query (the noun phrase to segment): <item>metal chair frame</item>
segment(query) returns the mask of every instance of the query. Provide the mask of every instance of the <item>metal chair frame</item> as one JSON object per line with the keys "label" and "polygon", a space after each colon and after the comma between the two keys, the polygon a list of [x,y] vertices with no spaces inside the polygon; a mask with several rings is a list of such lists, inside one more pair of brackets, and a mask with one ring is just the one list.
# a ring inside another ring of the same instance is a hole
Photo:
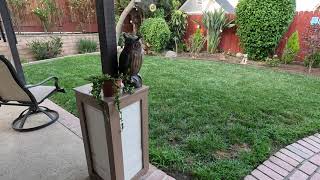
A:
{"label": "metal chair frame", "polygon": [[[29,102],[21,102],[23,101],[11,102],[16,100],[5,100],[4,97],[0,97],[0,108],[2,105],[21,106],[25,106],[29,107],[29,108],[23,111],[19,116],[19,117],[12,122],[12,128],[17,131],[24,132],[32,131],[40,129],[48,126],[59,120],[59,113],[46,107],[40,106],[39,105],[46,99],[58,92],[63,93],[65,93],[65,90],[59,86],[59,81],[57,77],[50,77],[43,81],[37,84],[33,85],[24,85],[18,78],[15,70],[11,63],[3,56],[0,55],[0,61],[4,62],[5,64],[8,68],[11,74],[15,81],[22,90],[27,94],[31,101]],[[43,85],[49,82],[49,81],[53,81],[54,82],[55,90],[50,93],[46,96],[40,101],[38,102],[35,97],[30,91],[29,89]],[[38,113],[42,113],[49,117],[50,121],[41,125],[33,127],[27,128],[23,127],[29,116],[36,114],[40,114]]]}

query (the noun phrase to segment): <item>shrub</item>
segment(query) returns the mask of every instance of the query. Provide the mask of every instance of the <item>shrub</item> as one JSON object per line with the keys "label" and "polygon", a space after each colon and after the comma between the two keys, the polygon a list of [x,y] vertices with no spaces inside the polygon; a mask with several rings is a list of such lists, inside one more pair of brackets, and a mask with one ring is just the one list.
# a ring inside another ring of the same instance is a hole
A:
{"label": "shrub", "polygon": [[313,68],[320,67],[320,52],[317,52],[313,54],[306,57],[304,63],[304,64],[306,67],[310,67],[311,66]]}
{"label": "shrub", "polygon": [[212,12],[205,12],[203,16],[203,23],[207,30],[207,37],[208,45],[207,49],[209,53],[215,53],[217,50],[220,43],[221,38],[221,34],[224,29],[228,27],[232,27],[231,23],[234,21],[229,21],[223,9],[220,9],[220,10]]}
{"label": "shrub", "polygon": [[295,12],[295,6],[293,0],[241,0],[238,5],[236,11],[236,17],[237,15],[236,23],[238,27],[237,33],[240,38],[241,45],[244,49],[246,54],[248,54],[249,58],[255,60],[262,60],[266,59],[269,55],[274,54],[274,52],[284,34],[288,29],[289,26],[293,19]]}
{"label": "shrub", "polygon": [[179,10],[174,10],[171,16],[171,19],[169,23],[170,29],[172,33],[172,42],[174,42],[176,46],[176,50],[178,45],[183,40],[183,36],[185,35],[187,24],[188,24],[187,19],[187,14]]}
{"label": "shrub", "polygon": [[269,57],[265,60],[267,65],[270,67],[278,67],[279,66],[281,62],[279,58],[277,57],[279,56],[274,56],[273,58],[269,58]]}
{"label": "shrub", "polygon": [[282,60],[285,64],[289,64],[293,62],[297,56],[300,50],[299,37],[299,35],[297,31],[293,33],[288,40],[286,45],[284,51],[282,58]]}
{"label": "shrub", "polygon": [[37,60],[49,59],[52,58],[57,57],[57,55],[61,54],[62,50],[62,46],[63,44],[61,38],[57,37],[51,37],[51,40],[47,41],[42,41],[36,40],[29,43],[27,45],[31,50],[32,53],[36,59]]}
{"label": "shrub", "polygon": [[96,52],[97,50],[97,42],[94,41],[89,39],[80,39],[79,43],[78,44],[78,51],[80,54],[89,53]]}
{"label": "shrub", "polygon": [[196,56],[200,53],[203,48],[204,44],[206,40],[205,38],[202,34],[200,30],[201,29],[197,29],[197,30],[189,39],[189,51],[195,56]]}
{"label": "shrub", "polygon": [[152,18],[165,18],[165,13],[164,9],[160,8],[159,8],[154,12],[152,14]]}
{"label": "shrub", "polygon": [[312,69],[313,66],[316,61],[315,54],[318,54],[316,53],[320,52],[320,25],[312,25],[303,35],[303,44],[307,45],[304,51],[308,56],[307,60],[308,68],[308,72],[311,73]]}
{"label": "shrub", "polygon": [[184,35],[185,35],[187,26],[188,25],[188,21],[187,19],[188,15],[182,11],[178,10],[176,10],[172,12],[171,19],[169,23],[170,29],[172,33],[172,37],[176,37],[178,40],[178,42],[181,42]]}
{"label": "shrub", "polygon": [[145,20],[142,24],[140,28],[140,33],[143,37],[144,40],[148,45],[153,50],[158,52],[164,49],[167,45],[169,41],[171,36],[171,32],[168,25],[164,19],[160,18],[150,18]]}

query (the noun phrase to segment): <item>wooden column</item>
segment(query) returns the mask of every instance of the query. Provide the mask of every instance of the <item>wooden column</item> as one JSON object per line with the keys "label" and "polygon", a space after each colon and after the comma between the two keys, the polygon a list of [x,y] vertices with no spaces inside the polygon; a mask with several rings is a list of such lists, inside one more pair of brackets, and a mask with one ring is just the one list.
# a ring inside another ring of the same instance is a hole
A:
{"label": "wooden column", "polygon": [[102,70],[104,74],[108,74],[112,76],[113,76],[117,75],[118,71],[117,54],[117,47],[116,38],[115,21],[114,0],[96,0],[96,9],[99,35],[101,58]]}
{"label": "wooden column", "polygon": [[17,42],[15,34],[13,27],[12,22],[7,4],[5,0],[0,0],[0,15],[1,15],[7,40],[10,47],[11,52],[17,74],[20,81],[25,84],[25,79],[21,63],[19,55],[16,44],[17,44]]}

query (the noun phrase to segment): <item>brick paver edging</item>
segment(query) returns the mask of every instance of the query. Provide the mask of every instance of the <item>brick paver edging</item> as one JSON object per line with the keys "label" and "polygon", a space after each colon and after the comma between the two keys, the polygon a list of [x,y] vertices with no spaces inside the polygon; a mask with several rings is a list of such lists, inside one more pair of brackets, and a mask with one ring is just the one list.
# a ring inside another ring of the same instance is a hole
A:
{"label": "brick paver edging", "polygon": [[249,175],[245,177],[245,180],[308,180],[320,180],[320,134],[316,134],[308,137],[298,141],[282,149],[269,158],[269,159],[259,166]]}

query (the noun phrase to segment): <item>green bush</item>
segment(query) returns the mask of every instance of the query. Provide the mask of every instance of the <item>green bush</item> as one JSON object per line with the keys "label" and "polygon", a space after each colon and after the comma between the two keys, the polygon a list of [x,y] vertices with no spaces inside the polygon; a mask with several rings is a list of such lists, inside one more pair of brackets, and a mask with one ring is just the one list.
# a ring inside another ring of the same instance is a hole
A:
{"label": "green bush", "polygon": [[320,52],[317,52],[317,53],[310,55],[305,58],[304,64],[306,67],[310,67],[311,64],[311,67],[315,68],[320,67]]}
{"label": "green bush", "polygon": [[208,43],[207,50],[209,53],[213,53],[217,52],[221,39],[221,35],[224,29],[230,27],[234,26],[234,23],[232,26],[233,19],[232,21],[228,20],[228,18],[225,13],[223,9],[219,9],[219,10],[212,12],[205,12],[203,15],[203,19],[202,21],[207,30],[207,39]]}
{"label": "green bush", "polygon": [[185,35],[186,29],[188,23],[187,18],[187,14],[179,10],[176,10],[172,12],[171,19],[169,23],[170,29],[172,33],[171,40],[173,43],[171,44],[175,44],[175,42],[179,43],[183,41],[183,36]]}
{"label": "green bush", "polygon": [[199,54],[203,48],[204,44],[206,41],[206,39],[202,34],[200,30],[201,29],[197,29],[197,30],[189,39],[189,51],[195,56]]}
{"label": "green bush", "polygon": [[237,33],[240,38],[241,44],[249,58],[255,60],[263,60],[274,53],[275,50],[284,34],[288,29],[289,26],[293,19],[295,12],[295,6],[292,0],[241,0],[238,5],[236,11],[236,17],[237,15],[236,23],[238,27]]}
{"label": "green bush", "polygon": [[293,62],[296,58],[298,53],[299,53],[300,49],[299,39],[299,35],[297,31],[293,33],[288,40],[283,53],[282,60],[285,64],[289,64]]}
{"label": "green bush", "polygon": [[61,54],[62,50],[62,47],[63,43],[60,37],[49,37],[52,39],[48,41],[45,41],[35,40],[30,43],[27,44],[27,45],[30,49],[32,53],[36,59],[37,60],[49,59],[52,58],[57,57],[57,55]]}
{"label": "green bush", "polygon": [[80,39],[79,43],[78,44],[78,51],[80,54],[89,53],[96,52],[97,50],[97,42],[89,39]]}
{"label": "green bush", "polygon": [[165,18],[165,13],[164,9],[160,8],[159,8],[154,12],[152,14],[152,18]]}
{"label": "green bush", "polygon": [[143,37],[144,40],[152,50],[159,52],[165,48],[170,40],[171,34],[171,32],[168,25],[164,19],[160,18],[150,18],[145,20],[142,24],[140,28],[140,33]]}
{"label": "green bush", "polygon": [[269,58],[269,57],[265,60],[267,65],[270,67],[278,67],[279,66],[281,62],[279,58],[277,57],[279,56],[274,56],[273,58]]}

